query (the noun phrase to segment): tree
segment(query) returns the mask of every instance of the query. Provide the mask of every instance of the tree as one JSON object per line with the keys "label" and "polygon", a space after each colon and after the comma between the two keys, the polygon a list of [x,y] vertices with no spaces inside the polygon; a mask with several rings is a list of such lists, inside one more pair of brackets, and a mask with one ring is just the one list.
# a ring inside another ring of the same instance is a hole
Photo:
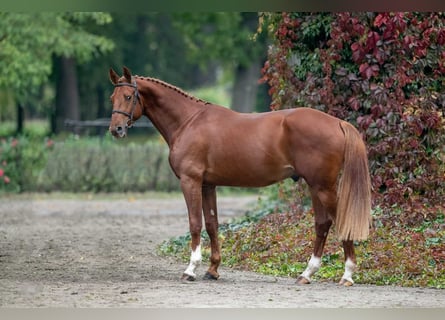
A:
{"label": "tree", "polygon": [[51,131],[54,133],[58,133],[62,131],[64,127],[64,123],[66,119],[75,120],[80,120],[80,108],[79,99],[78,80],[76,66],[76,59],[71,57],[61,56],[54,59],[54,70],[56,74],[56,81],[55,109],[51,121]]}
{"label": "tree", "polygon": [[[85,32],[84,26],[91,23],[102,25],[112,22],[110,15],[103,13],[10,13],[1,12],[0,17],[0,67],[2,71],[0,75],[0,87],[14,93],[14,97],[20,106],[27,104],[31,99],[48,80],[53,68],[53,56],[61,57],[83,61],[87,61],[100,54],[109,50],[113,47],[113,43],[104,37]],[[59,110],[65,106],[58,105]]]}
{"label": "tree", "polygon": [[263,80],[269,82],[273,109],[301,106],[308,106],[322,110],[354,123],[361,131],[368,146],[375,205],[380,206],[387,213],[391,213],[396,205],[404,214],[404,221],[413,223],[444,211],[445,183],[445,169],[443,151],[445,139],[445,92],[443,85],[445,73],[445,13],[394,13],[324,13],[320,14],[296,13],[270,14],[266,23],[275,38],[263,70]]}
{"label": "tree", "polygon": [[258,80],[261,75],[261,66],[266,58],[267,47],[266,42],[266,33],[259,32],[255,40],[252,40],[258,29],[258,14],[254,12],[225,12],[223,13],[187,13],[175,14],[174,24],[183,35],[186,41],[188,58],[192,61],[205,65],[213,61],[220,63],[226,68],[232,68],[234,72],[234,84],[232,92],[232,108],[239,111],[246,112],[254,111],[258,90]]}

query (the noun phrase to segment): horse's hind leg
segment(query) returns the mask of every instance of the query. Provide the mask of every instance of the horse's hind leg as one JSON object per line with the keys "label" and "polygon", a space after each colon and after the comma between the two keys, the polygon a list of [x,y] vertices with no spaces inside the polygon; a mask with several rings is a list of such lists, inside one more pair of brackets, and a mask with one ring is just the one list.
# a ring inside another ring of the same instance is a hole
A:
{"label": "horse's hind leg", "polygon": [[210,279],[215,280],[219,278],[219,275],[217,271],[221,260],[220,251],[218,240],[218,223],[217,208],[216,193],[215,186],[203,186],[202,190],[203,200],[203,210],[205,221],[205,227],[210,239],[211,249],[210,266],[204,277],[206,279]]}
{"label": "horse's hind leg", "polygon": [[339,283],[341,285],[348,286],[352,286],[354,282],[352,279],[352,275],[355,270],[357,269],[356,264],[356,260],[353,241],[349,240],[347,241],[343,241],[343,245],[345,257],[345,271]]}
{"label": "horse's hind leg", "polygon": [[[312,203],[315,214],[315,227],[316,237],[314,243],[314,249],[307,267],[305,270],[297,279],[297,284],[307,284],[311,282],[311,278],[314,273],[317,272],[321,265],[321,259],[329,230],[332,224],[332,219],[335,212],[336,200],[335,192],[317,192],[311,189]],[[325,201],[321,202],[320,198],[321,198]]]}

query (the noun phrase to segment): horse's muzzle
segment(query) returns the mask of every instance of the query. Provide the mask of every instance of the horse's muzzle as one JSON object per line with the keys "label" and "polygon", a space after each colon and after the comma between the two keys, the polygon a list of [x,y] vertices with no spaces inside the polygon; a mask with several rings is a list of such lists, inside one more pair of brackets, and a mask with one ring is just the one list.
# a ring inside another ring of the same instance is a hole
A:
{"label": "horse's muzzle", "polygon": [[122,138],[126,136],[127,134],[128,126],[126,125],[118,125],[114,126],[110,126],[109,130],[114,137],[118,138]]}

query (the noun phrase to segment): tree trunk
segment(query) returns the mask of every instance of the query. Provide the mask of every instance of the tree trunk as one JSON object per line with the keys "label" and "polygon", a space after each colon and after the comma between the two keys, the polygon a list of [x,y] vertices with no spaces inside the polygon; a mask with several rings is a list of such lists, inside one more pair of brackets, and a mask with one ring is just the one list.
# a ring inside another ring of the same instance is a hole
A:
{"label": "tree trunk", "polygon": [[67,119],[76,120],[80,120],[79,95],[79,91],[77,81],[76,62],[74,58],[58,57],[60,58],[56,58],[56,99],[55,120],[52,128],[54,133],[58,133],[64,130],[64,121]]}
{"label": "tree trunk", "polygon": [[241,112],[251,112],[255,110],[256,101],[258,90],[258,80],[261,75],[261,59],[259,58],[253,61],[250,65],[246,67],[242,65],[238,65],[235,72],[235,77],[234,86],[232,92],[232,100],[231,105],[232,109]]}
{"label": "tree trunk", "polygon": [[17,113],[17,118],[16,125],[17,123],[16,130],[16,134],[21,134],[23,133],[24,125],[24,107],[22,103],[17,103],[16,107]]}

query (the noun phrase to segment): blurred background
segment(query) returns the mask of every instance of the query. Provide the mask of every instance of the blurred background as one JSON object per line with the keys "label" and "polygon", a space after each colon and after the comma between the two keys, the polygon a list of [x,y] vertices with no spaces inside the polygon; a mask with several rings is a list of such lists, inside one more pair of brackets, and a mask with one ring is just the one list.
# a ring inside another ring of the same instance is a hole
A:
{"label": "blurred background", "polygon": [[254,12],[246,13],[235,12],[213,13],[151,13],[131,14],[90,12],[86,13],[38,13],[30,14],[2,13],[0,27],[3,35],[1,84],[7,88],[0,91],[0,118],[3,127],[0,132],[2,136],[15,132],[20,133],[38,121],[49,133],[57,134],[70,129],[65,126],[65,120],[91,120],[110,116],[109,97],[113,88],[108,79],[108,70],[111,66],[119,72],[125,64],[134,74],[159,78],[209,101],[229,106],[239,111],[247,112],[269,110],[269,102],[265,85],[258,85],[261,68],[267,56],[267,41],[264,33],[258,33],[258,14]]}
{"label": "blurred background", "polygon": [[397,206],[415,223],[430,215],[434,217],[444,208],[445,144],[445,12],[291,12],[269,13],[245,12],[139,13],[72,12],[4,13],[0,15],[0,164],[0,192],[47,191],[76,191],[110,192],[158,190],[178,190],[178,183],[168,166],[166,145],[148,121],[139,120],[126,139],[115,142],[107,132],[111,111],[109,97],[113,89],[107,75],[110,66],[120,73],[123,65],[130,68],[133,74],[158,78],[182,89],[199,98],[243,112],[260,112],[290,107],[306,106],[321,110],[354,124],[367,144],[374,203],[390,213]]}
{"label": "blurred background", "polygon": [[[254,12],[192,13],[143,13],[139,14],[90,12],[47,13],[0,13],[0,64],[2,72],[0,76],[0,134],[2,146],[0,170],[3,178],[0,190],[16,192],[27,191],[117,191],[176,190],[178,186],[168,167],[166,147],[148,121],[140,121],[124,142],[113,141],[107,132],[111,110],[109,97],[114,89],[108,78],[108,71],[111,66],[120,73],[123,65],[129,67],[134,74],[158,78],[181,88],[199,98],[243,112],[269,111],[270,100],[266,84],[259,84],[261,69],[267,57],[267,36],[259,27],[259,14]],[[121,168],[130,168],[134,163],[132,172]]]}

